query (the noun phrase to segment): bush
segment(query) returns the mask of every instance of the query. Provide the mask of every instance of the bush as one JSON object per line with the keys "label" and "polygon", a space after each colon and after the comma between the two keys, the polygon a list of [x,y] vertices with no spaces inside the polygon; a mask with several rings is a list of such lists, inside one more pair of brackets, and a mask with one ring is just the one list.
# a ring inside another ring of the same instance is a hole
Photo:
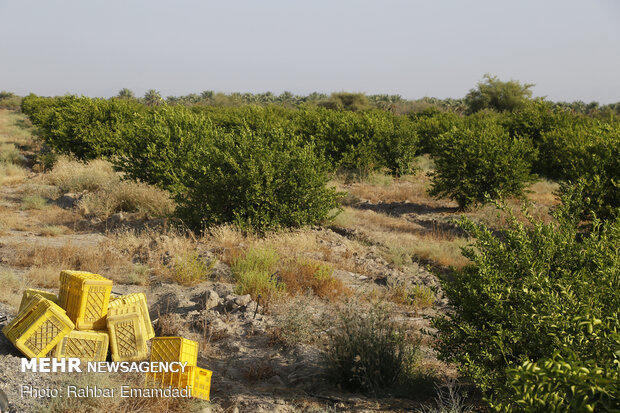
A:
{"label": "bush", "polygon": [[268,305],[270,301],[282,294],[285,289],[285,285],[276,277],[276,269],[279,261],[279,257],[276,251],[272,249],[260,249],[252,248],[243,255],[238,257],[231,262],[231,269],[237,283],[236,290],[237,294],[250,294],[255,301],[260,294],[262,302]]}
{"label": "bush", "polygon": [[[541,145],[541,164],[546,165],[545,174],[550,177],[576,183],[580,181],[580,189],[590,204],[588,209],[601,218],[612,218],[618,215],[618,208],[620,208],[620,127],[616,125],[598,123],[591,125],[579,125],[568,128],[560,129],[543,134]],[[584,216],[585,219],[593,216]]]}
{"label": "bush", "polygon": [[83,97],[69,96],[58,98],[42,98],[31,95],[23,99],[22,106],[23,111],[37,128],[40,135],[49,146],[61,154],[70,154],[81,160],[89,160],[97,158],[108,158],[123,152],[124,138],[124,130],[137,113],[146,110],[143,106],[131,101],[119,99],[106,100]]}
{"label": "bush", "polygon": [[451,112],[442,112],[433,107],[419,113],[409,115],[412,121],[419,137],[419,153],[433,153],[435,149],[435,142],[442,134],[447,132],[454,127],[460,127],[463,118]]}
{"label": "bush", "polygon": [[521,196],[527,184],[534,179],[531,173],[531,166],[536,152],[528,139],[520,138],[511,138],[505,130],[495,122],[482,120],[477,125],[461,129],[453,128],[438,139],[433,157],[437,169],[432,175],[432,185],[429,194],[433,196],[446,196],[456,201],[462,209],[472,205],[485,203],[488,198],[497,199],[503,196]]}
{"label": "bush", "polygon": [[208,264],[204,262],[197,252],[189,252],[175,259],[173,267],[172,276],[173,279],[180,284],[185,285],[193,285],[208,279],[212,273],[212,270],[216,262],[214,261]]}
{"label": "bush", "polygon": [[315,142],[318,150],[326,155],[333,166],[350,170],[357,170],[364,174],[374,170],[387,169],[393,174],[399,175],[408,173],[412,171],[412,162],[418,149],[418,138],[412,122],[404,116],[399,116],[378,110],[374,110],[361,113],[344,112],[319,108],[304,108],[298,112],[294,125],[296,132],[303,136],[305,140],[311,140]]}
{"label": "bush", "polygon": [[[495,405],[509,405],[515,400],[527,396],[520,389],[516,395],[511,383],[528,386],[536,384],[536,397],[545,397],[546,408],[536,411],[555,411],[551,407],[555,397],[570,389],[571,376],[565,376],[563,384],[544,378],[544,372],[535,380],[519,374],[531,363],[538,363],[538,367],[545,365],[558,352],[564,356],[571,355],[576,360],[575,367],[588,364],[593,359],[601,369],[618,368],[618,312],[620,302],[620,221],[601,223],[595,222],[590,233],[579,233],[579,219],[570,211],[579,211],[577,195],[558,209],[555,214],[556,220],[548,225],[530,218],[530,226],[513,219],[500,235],[463,218],[460,225],[476,239],[472,247],[464,250],[464,254],[473,264],[454,272],[452,282],[444,282],[444,289],[453,309],[450,313],[435,318],[432,323],[439,333],[436,348],[442,360],[458,363],[462,372],[473,380],[487,395],[492,396]],[[605,385],[605,392],[612,392],[613,384]]]}
{"label": "bush", "polygon": [[[620,379],[618,365],[601,364],[596,360],[581,361],[574,354],[569,352],[569,356],[563,357],[557,352],[550,358],[532,362],[528,361],[517,367],[508,371],[508,379],[513,395],[508,402],[495,404],[491,404],[494,410],[504,412],[515,412],[534,413],[544,411],[599,412],[617,412],[620,407]],[[620,336],[616,333],[616,346],[620,346]],[[619,325],[617,318],[613,324]],[[595,326],[593,330],[599,330]]]}
{"label": "bush", "polygon": [[404,327],[391,319],[390,311],[386,308],[378,305],[367,310],[351,305],[347,305],[341,309],[336,320],[328,331],[328,343],[324,352],[324,357],[329,378],[336,383],[350,390],[357,391],[368,391],[376,393],[396,384],[401,384],[411,377],[416,360],[419,341],[407,335]]}
{"label": "bush", "polygon": [[485,80],[478,82],[477,89],[471,89],[464,99],[471,114],[481,110],[488,109],[492,109],[498,111],[513,111],[523,107],[532,96],[531,88],[535,84],[522,84],[518,81],[511,80],[505,82],[500,80],[495,76],[486,73],[483,78]]}
{"label": "bush", "polygon": [[177,212],[192,228],[223,223],[234,223],[243,228],[261,231],[283,227],[297,227],[321,221],[336,207],[339,194],[333,189],[326,186],[328,179],[328,164],[315,153],[314,145],[302,142],[299,136],[288,133],[280,129],[267,129],[255,132],[246,128],[229,133],[212,127],[207,118],[180,107],[165,107],[146,116],[136,125],[128,139],[127,152],[118,160],[119,167],[131,177],[171,190],[178,204]]}

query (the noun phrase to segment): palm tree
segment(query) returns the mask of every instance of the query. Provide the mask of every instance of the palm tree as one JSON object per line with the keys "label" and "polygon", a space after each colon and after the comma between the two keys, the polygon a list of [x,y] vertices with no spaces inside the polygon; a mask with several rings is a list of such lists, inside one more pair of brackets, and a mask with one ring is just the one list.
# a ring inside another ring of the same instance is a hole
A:
{"label": "palm tree", "polygon": [[133,91],[127,88],[124,88],[120,90],[117,96],[118,98],[123,99],[134,99],[135,97],[135,95]]}
{"label": "palm tree", "polygon": [[145,93],[144,98],[144,103],[148,106],[156,106],[161,105],[165,103],[159,92],[154,89],[150,89]]}

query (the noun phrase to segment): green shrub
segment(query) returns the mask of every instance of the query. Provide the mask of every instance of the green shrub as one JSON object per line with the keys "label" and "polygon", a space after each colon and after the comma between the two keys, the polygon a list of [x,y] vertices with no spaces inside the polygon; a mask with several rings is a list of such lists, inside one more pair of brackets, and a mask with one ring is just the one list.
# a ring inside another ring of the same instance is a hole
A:
{"label": "green shrub", "polygon": [[232,222],[241,227],[260,231],[281,227],[296,227],[321,221],[336,207],[339,194],[333,189],[326,186],[328,179],[328,165],[316,152],[313,144],[303,142],[300,137],[278,129],[267,129],[255,132],[247,128],[229,132],[214,128],[206,117],[179,107],[165,107],[142,118],[128,137],[127,151],[119,160],[119,167],[131,177],[171,190],[178,204],[177,214],[193,227]]}
{"label": "green shrub", "polygon": [[[564,200],[565,204],[555,212],[556,221],[546,224],[532,219],[529,226],[513,218],[500,235],[483,226],[463,218],[460,225],[476,239],[472,247],[464,250],[464,254],[473,264],[454,272],[451,282],[444,282],[444,289],[453,310],[446,315],[436,317],[432,323],[439,331],[436,347],[442,359],[457,363],[464,374],[472,379],[498,405],[509,403],[517,396],[511,386],[512,381],[530,385],[536,383],[518,377],[513,371],[528,362],[544,364],[558,352],[574,355],[575,360],[595,360],[599,367],[610,368],[618,365],[618,311],[620,303],[620,219],[603,223],[595,222],[590,233],[579,233],[579,219],[571,212],[580,210],[577,197]],[[571,387],[553,384],[554,392],[550,392],[547,401]],[[543,411],[555,411],[548,406]]]}
{"label": "green shrub", "polygon": [[336,319],[328,331],[328,342],[324,351],[324,356],[328,377],[334,382],[348,389],[356,391],[368,391],[376,393],[396,384],[401,384],[411,378],[416,362],[419,341],[407,335],[404,327],[392,319],[389,309],[379,305],[363,310],[353,305],[347,305],[340,310]]}
{"label": "green shrub", "polygon": [[419,153],[432,153],[435,149],[435,142],[442,134],[447,132],[454,127],[460,127],[463,118],[451,112],[442,112],[433,107],[419,113],[409,115],[412,121],[419,137]]}
{"label": "green shrub", "polygon": [[[600,123],[591,125],[579,125],[569,128],[559,129],[543,134],[541,145],[541,163],[546,164],[545,174],[550,177],[576,183],[580,180],[584,197],[589,200],[589,210],[601,218],[612,218],[618,215],[618,208],[620,208],[620,126]],[[591,218],[590,215],[583,218]]]}
{"label": "green shrub", "polygon": [[23,197],[21,201],[23,209],[35,209],[39,210],[47,208],[49,206],[48,201],[40,196],[36,195],[30,195]]}
{"label": "green shrub", "polygon": [[460,129],[454,128],[438,138],[433,156],[436,168],[432,176],[432,184],[429,194],[433,196],[446,196],[456,201],[463,208],[486,202],[487,198],[496,199],[502,196],[521,196],[527,184],[533,180],[531,169],[532,162],[535,157],[535,151],[530,141],[522,138],[511,138],[505,130],[495,122],[482,120],[476,126]]}
{"label": "green shrub", "polygon": [[285,286],[276,276],[277,265],[280,258],[276,251],[272,249],[264,249],[252,248],[243,255],[234,259],[230,266],[237,284],[236,291],[239,294],[250,294],[255,301],[260,294],[263,303],[268,304],[273,299],[278,297],[285,290]]}
{"label": "green shrub", "polygon": [[175,259],[172,272],[172,278],[181,285],[193,285],[206,280],[210,277],[215,262],[207,263],[203,261],[203,260],[197,252],[189,252]]}
{"label": "green shrub", "polygon": [[[617,412],[620,407],[620,381],[618,361],[614,364],[602,364],[596,360],[581,361],[570,351],[568,356],[564,357],[557,352],[552,357],[534,362],[527,361],[513,369],[508,370],[508,382],[513,395],[506,403],[490,403],[494,411],[505,412],[534,413],[543,411],[598,412]],[[615,331],[616,341],[616,347],[620,347],[620,335]],[[593,333],[602,324],[602,320],[595,320],[599,322],[593,329]],[[616,327],[620,324],[616,318],[613,323]]]}
{"label": "green shrub", "polygon": [[474,113],[481,110],[488,109],[492,109],[498,111],[513,111],[523,107],[527,104],[532,95],[531,89],[535,84],[522,84],[518,81],[513,80],[507,81],[501,81],[495,76],[489,74],[485,74],[482,81],[478,82],[477,88],[471,89],[464,99],[470,113]]}
{"label": "green shrub", "polygon": [[36,127],[46,144],[61,154],[70,154],[81,160],[87,160],[110,157],[122,152],[124,141],[124,130],[134,117],[136,113],[146,110],[143,106],[131,101],[120,99],[107,100],[103,99],[93,99],[85,97],[67,96],[59,98],[42,98],[31,95],[23,99],[22,109]]}

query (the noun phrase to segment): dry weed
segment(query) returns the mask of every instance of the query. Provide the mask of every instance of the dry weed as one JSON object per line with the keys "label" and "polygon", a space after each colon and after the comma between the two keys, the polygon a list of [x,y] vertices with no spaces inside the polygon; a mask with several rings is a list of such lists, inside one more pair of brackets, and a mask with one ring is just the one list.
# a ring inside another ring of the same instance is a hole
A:
{"label": "dry weed", "polygon": [[94,192],[85,195],[79,202],[78,207],[81,212],[86,215],[93,215],[98,217],[104,219],[117,212],[134,212],[143,214],[149,217],[156,217],[169,216],[174,210],[175,206],[168,192],[144,183],[129,181],[122,181],[112,186],[104,187]]}
{"label": "dry weed", "polygon": [[13,308],[18,308],[21,301],[22,294],[25,289],[28,288],[28,284],[23,276],[20,276],[13,272],[6,270],[2,270],[0,273],[0,285],[2,285],[3,294],[0,294],[0,302],[6,303]]}
{"label": "dry weed", "polygon": [[108,248],[85,246],[77,246],[69,243],[61,246],[37,246],[29,244],[17,244],[15,256],[9,261],[12,266],[24,268],[29,268],[29,276],[36,280],[42,285],[46,283],[57,283],[60,270],[67,269],[81,270],[100,274],[117,281],[122,281],[126,273],[133,268],[133,263],[126,257]]}
{"label": "dry weed", "polygon": [[311,292],[321,298],[325,298],[331,300],[335,300],[350,293],[349,289],[345,286],[343,282],[333,276],[333,268],[328,265],[310,260],[304,259],[290,259],[281,263],[277,275],[279,279],[283,281],[286,286],[286,292],[290,295],[294,296]]}
{"label": "dry weed", "polygon": [[109,162],[102,160],[94,160],[87,163],[80,162],[67,157],[61,156],[57,161],[52,170],[44,175],[48,183],[57,187],[63,192],[80,192],[85,190],[90,191],[95,191],[101,188],[110,187],[119,183],[120,179],[119,175],[113,170],[112,166]]}
{"label": "dry weed", "polygon": [[253,382],[261,382],[269,379],[277,374],[277,371],[272,362],[268,360],[255,360],[247,364],[243,372],[243,375],[246,380]]}

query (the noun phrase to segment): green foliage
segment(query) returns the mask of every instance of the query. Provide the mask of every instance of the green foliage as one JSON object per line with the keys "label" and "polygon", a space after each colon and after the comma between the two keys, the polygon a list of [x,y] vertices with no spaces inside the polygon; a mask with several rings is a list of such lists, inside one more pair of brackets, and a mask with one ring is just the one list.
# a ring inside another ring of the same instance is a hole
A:
{"label": "green foliage", "polygon": [[197,252],[189,252],[175,259],[172,272],[172,278],[181,285],[193,285],[208,279],[211,276],[213,268],[217,261],[213,261],[209,263],[204,262],[203,260]]}
{"label": "green foliage", "polygon": [[416,363],[419,341],[407,335],[405,327],[392,320],[389,309],[379,305],[363,310],[355,306],[348,305],[341,309],[331,329],[328,330],[328,343],[324,352],[325,361],[329,378],[336,383],[348,389],[356,391],[368,391],[376,393],[390,386],[401,383],[410,378]]}
{"label": "green foliage", "polygon": [[605,218],[617,216],[620,205],[620,126],[616,125],[590,121],[589,125],[579,124],[545,133],[542,137],[540,163],[546,165],[545,174],[553,178],[569,181],[576,182],[581,180],[583,193],[590,203],[590,210],[600,217]]}
{"label": "green foliage", "polygon": [[330,109],[354,111],[354,112],[366,110],[370,108],[370,103],[367,97],[362,93],[356,93],[341,92],[337,93],[333,93],[329,100],[319,103],[319,105]]}
{"label": "green foliage", "polygon": [[485,74],[482,81],[478,82],[477,88],[471,89],[464,99],[471,114],[484,109],[492,109],[498,111],[513,111],[523,107],[532,96],[531,89],[535,84],[522,84],[518,81],[511,80],[506,82],[500,80],[495,76],[489,74]]}
{"label": "green foliage", "polygon": [[435,151],[432,155],[435,162],[436,169],[432,176],[432,185],[429,193],[434,196],[446,196],[456,201],[462,209],[473,205],[486,202],[488,198],[497,199],[502,196],[521,196],[528,182],[532,182],[531,166],[536,153],[530,141],[524,138],[511,138],[506,131],[496,122],[483,120],[467,128],[458,129],[454,128],[437,139],[435,146]]}
{"label": "green foliage", "polygon": [[[563,357],[557,351],[552,357],[533,362],[527,361],[513,369],[508,369],[508,381],[513,394],[509,401],[495,404],[491,401],[491,406],[495,411],[506,412],[532,413],[545,411],[596,412],[617,412],[620,408],[620,392],[619,359],[613,364],[600,363],[596,360],[581,361],[568,349],[569,356]],[[619,324],[617,319],[604,324],[603,320],[595,319],[580,322],[587,328],[591,328],[592,335],[601,333],[605,328],[607,335],[612,324],[617,328]],[[616,338],[616,347],[620,347],[620,334],[613,332]]]}
{"label": "green foliage", "polygon": [[127,88],[124,88],[120,90],[117,96],[117,98],[122,99],[134,99],[135,97],[135,95],[133,91]]}
{"label": "green foliage", "polygon": [[[550,408],[555,399],[566,392],[575,392],[577,398],[591,381],[584,382],[579,390],[570,388],[574,373],[561,377],[545,377],[549,360],[557,353],[575,360],[571,367],[579,375],[578,366],[591,366],[593,362],[603,370],[617,368],[619,360],[618,341],[620,294],[620,221],[595,222],[590,233],[579,233],[579,219],[572,212],[580,210],[578,194],[556,211],[556,221],[546,224],[530,218],[530,225],[526,225],[513,217],[506,228],[499,234],[464,218],[460,224],[477,241],[463,253],[473,264],[454,272],[451,282],[444,283],[444,289],[453,309],[448,315],[435,317],[432,324],[439,332],[436,348],[443,360],[458,363],[463,373],[472,379],[499,406],[509,405],[516,400],[528,400],[533,397],[546,403],[544,409],[531,411],[564,411]],[[528,363],[537,363],[537,368],[531,371]],[[608,385],[603,392],[617,391]],[[574,403],[589,402],[584,398]]]}
{"label": "green foliage", "polygon": [[413,171],[413,160],[418,148],[418,138],[413,124],[406,117],[393,115],[383,111],[374,110],[361,113],[342,112],[319,108],[305,108],[299,111],[294,121],[296,130],[307,139],[315,140],[318,149],[323,152],[334,166],[352,170],[357,170],[365,174],[373,170],[388,169],[391,173],[396,175],[409,173]]}
{"label": "green foliage", "polygon": [[416,114],[411,114],[410,117],[414,123],[420,142],[420,152],[425,153],[432,153],[435,148],[435,142],[442,134],[447,132],[454,127],[459,127],[461,123],[462,118],[454,113],[448,112],[442,112],[435,108],[431,108]]}
{"label": "green foliage", "polygon": [[196,228],[205,225],[232,222],[242,227],[261,231],[281,227],[296,227],[321,221],[337,206],[338,194],[334,189],[327,187],[329,165],[316,153],[313,143],[304,143],[299,136],[280,129],[264,128],[255,131],[245,127],[229,132],[213,127],[207,117],[179,107],[167,107],[143,116],[126,135],[128,142],[126,151],[119,159],[119,167],[130,176],[172,191],[179,206],[178,213],[188,224]]}
{"label": "green foliage", "polygon": [[22,110],[28,115],[43,139],[48,145],[59,153],[66,154],[71,154],[82,160],[110,157],[122,152],[124,143],[124,128],[138,111],[144,110],[141,106],[134,102],[123,100],[116,100],[94,99],[83,97],[67,96],[60,98],[42,98],[30,95],[23,99]]}
{"label": "green foliage", "polygon": [[283,293],[286,287],[283,283],[279,281],[275,275],[276,269],[280,258],[276,251],[272,249],[266,249],[252,248],[242,255],[233,260],[231,264],[231,269],[237,283],[236,290],[237,294],[250,294],[255,301],[260,294],[263,303],[268,304],[272,299],[276,298]]}

